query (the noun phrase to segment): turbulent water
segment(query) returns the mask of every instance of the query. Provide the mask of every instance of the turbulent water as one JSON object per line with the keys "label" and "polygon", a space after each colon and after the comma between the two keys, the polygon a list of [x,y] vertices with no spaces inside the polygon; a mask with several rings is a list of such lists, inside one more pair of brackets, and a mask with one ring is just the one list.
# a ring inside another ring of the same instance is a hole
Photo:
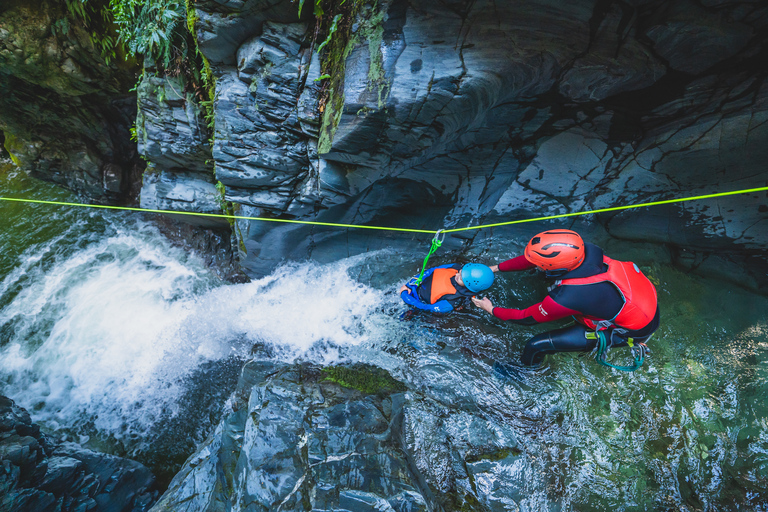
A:
{"label": "turbulent water", "polygon": [[[605,243],[611,257],[635,260],[658,285],[663,324],[650,343],[654,352],[640,371],[629,374],[602,368],[586,355],[566,354],[550,357],[539,370],[518,370],[511,379],[494,376],[493,361],[516,360],[526,339],[541,328],[505,325],[476,310],[437,320],[399,321],[402,307],[395,290],[418,266],[412,255],[374,253],[323,266],[308,263],[285,265],[264,279],[245,284],[222,283],[198,259],[169,244],[148,221],[137,214],[0,202],[0,392],[25,407],[48,432],[108,452],[135,456],[167,479],[216,422],[243,363],[255,347],[282,360],[307,359],[316,361],[359,360],[381,365],[414,388],[482,418],[523,454],[511,465],[498,462],[485,481],[476,482],[479,491],[497,499],[500,510],[768,510],[768,408],[765,403],[768,354],[768,300],[724,283],[686,275],[657,262],[667,260],[659,249]],[[525,307],[543,295],[545,285],[526,273],[502,275],[490,295],[497,304]],[[3,195],[62,200],[73,199],[65,191],[33,181],[8,166],[0,167],[0,189]],[[520,252],[520,245],[499,241],[479,257],[488,263]],[[449,434],[461,437],[467,425],[449,424]],[[611,352],[613,363],[627,363],[627,352]]]}

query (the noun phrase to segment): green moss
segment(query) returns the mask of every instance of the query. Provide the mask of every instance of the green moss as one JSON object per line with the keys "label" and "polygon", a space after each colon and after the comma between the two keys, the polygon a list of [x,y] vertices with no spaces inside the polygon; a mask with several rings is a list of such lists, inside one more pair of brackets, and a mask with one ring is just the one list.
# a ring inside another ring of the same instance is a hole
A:
{"label": "green moss", "polygon": [[195,26],[198,20],[198,16],[191,0],[186,0],[186,11],[187,15],[186,17],[187,27],[189,31],[193,36],[194,39],[196,40]]}
{"label": "green moss", "polygon": [[358,390],[365,394],[389,393],[405,391],[407,388],[403,383],[394,379],[386,370],[373,366],[360,364],[349,366],[331,366],[323,368],[322,371],[325,376],[323,380],[333,382],[341,386]]}
{"label": "green moss", "polygon": [[486,510],[481,505],[475,496],[471,494],[466,494],[464,497],[464,501],[461,505],[459,512],[473,512],[479,510]]}
{"label": "green moss", "polygon": [[221,181],[217,181],[215,188],[219,192],[220,196],[218,200],[222,211],[226,211],[226,203],[225,196],[226,190],[224,185]]}
{"label": "green moss", "polygon": [[[365,0],[356,0],[348,5],[343,12],[344,20],[327,46],[327,51],[323,57],[321,69],[323,76],[329,76],[329,84],[325,90],[328,97],[320,99],[324,108],[318,144],[318,153],[323,154],[329,151],[344,108],[344,82],[346,61],[351,52],[359,45],[367,41],[370,55],[370,64],[368,74],[368,88],[377,92],[378,108],[384,108],[389,90],[389,84],[384,75],[383,58],[381,51],[381,43],[384,31],[383,24],[387,17],[386,9],[375,0],[372,5]],[[354,35],[350,30],[354,22],[359,25]]]}
{"label": "green moss", "polygon": [[511,455],[519,455],[522,453],[520,449],[515,447],[511,448],[504,448],[491,452],[475,455],[466,456],[465,463],[473,463],[481,461],[487,461],[496,462],[505,459]]}
{"label": "green moss", "polygon": [[17,155],[23,154],[23,145],[19,139],[13,135],[6,132],[5,135],[4,147],[6,151],[9,155],[13,163],[18,167],[22,167],[22,163]]}
{"label": "green moss", "polygon": [[369,91],[376,87],[377,97],[377,103],[379,108],[383,108],[389,91],[389,84],[385,77],[383,66],[383,56],[381,50],[381,44],[384,32],[383,23],[386,19],[386,11],[383,9],[376,13],[374,8],[374,13],[369,20],[361,25],[360,30],[362,38],[368,41],[370,60],[368,76],[369,81],[368,85]]}
{"label": "green moss", "polygon": [[208,60],[199,49],[195,27],[199,19],[193,4],[192,0],[186,0],[186,25],[195,47],[195,58],[191,58],[190,63],[202,81],[203,88],[207,97],[199,101],[205,112],[205,116],[206,125],[211,135],[209,142],[212,146],[215,129],[215,113],[214,109],[216,86],[216,79]]}

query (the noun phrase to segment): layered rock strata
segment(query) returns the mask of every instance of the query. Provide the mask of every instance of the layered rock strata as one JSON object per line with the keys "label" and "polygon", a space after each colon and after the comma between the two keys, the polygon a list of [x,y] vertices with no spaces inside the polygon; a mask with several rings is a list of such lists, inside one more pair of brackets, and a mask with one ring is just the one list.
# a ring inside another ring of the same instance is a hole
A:
{"label": "layered rock strata", "polygon": [[[347,37],[340,102],[328,102],[321,118],[317,111],[319,63],[311,57],[312,35],[285,3],[249,2],[233,8],[207,2],[196,3],[198,41],[217,74],[216,129],[213,152],[217,178],[227,186],[226,198],[241,206],[241,214],[426,229],[451,228],[762,186],[766,186],[767,90],[759,63],[765,59],[768,7],[752,2],[575,2],[422,2],[415,4],[397,0],[360,4],[348,33],[338,32],[333,37]],[[594,217],[614,236],[665,243],[676,249],[760,255],[766,247],[766,195],[762,193]],[[413,245],[408,235],[241,221],[237,224],[243,267],[254,276],[267,271],[283,258],[311,258],[324,261],[383,246]],[[455,248],[478,233],[456,234],[448,245]],[[495,234],[518,235],[527,230],[510,229]]]}
{"label": "layered rock strata", "polygon": [[98,453],[85,449],[74,443],[54,443],[41,433],[39,427],[31,422],[29,414],[8,398],[0,396],[0,504],[0,511],[34,511],[38,512],[79,511],[92,511],[139,512],[148,510],[157,499],[158,493],[155,489],[155,478],[147,468],[135,461]]}
{"label": "layered rock strata", "polygon": [[381,369],[361,364],[322,368],[308,364],[288,365],[255,359],[246,364],[232,402],[232,409],[204,444],[191,456],[152,511],[179,511],[258,510],[367,511],[485,510],[510,498],[504,485],[487,492],[479,490],[475,482],[491,480],[513,466],[520,455],[512,430],[490,424],[478,411],[462,410],[461,406],[449,411],[434,397],[411,391]]}
{"label": "layered rock strata", "polygon": [[[217,80],[208,116],[179,76],[155,75],[150,61],[140,86],[136,135],[149,169],[143,176],[141,202],[148,207],[206,213],[221,213],[224,199],[238,215],[424,229],[453,228],[764,186],[768,109],[764,69],[768,7],[757,1],[560,2],[541,0],[518,2],[354,1],[320,57],[316,52],[326,34],[316,34],[309,8],[299,20],[297,5],[289,1],[205,2],[189,3],[195,37]],[[124,93],[134,79],[102,59],[83,27],[69,21],[61,6],[45,3],[40,10],[12,1],[0,9],[1,125],[5,147],[23,168],[101,201],[119,201],[138,180],[127,133],[133,104]],[[597,222],[615,237],[668,244],[674,255],[690,253],[693,267],[711,255],[762,260],[766,250],[766,194],[758,193],[559,221],[587,231]],[[413,235],[243,220],[233,224],[242,266],[253,277],[270,271],[280,260],[310,258],[323,262],[381,247],[413,247]],[[450,236],[446,246],[455,249],[490,232],[467,231]],[[528,227],[494,230],[496,236],[527,236]],[[198,219],[198,224],[229,229],[223,220]]]}

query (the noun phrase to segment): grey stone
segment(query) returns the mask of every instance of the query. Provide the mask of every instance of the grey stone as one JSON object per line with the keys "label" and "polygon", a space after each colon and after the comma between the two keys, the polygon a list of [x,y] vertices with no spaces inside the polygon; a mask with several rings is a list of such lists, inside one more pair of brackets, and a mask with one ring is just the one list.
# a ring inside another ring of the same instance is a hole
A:
{"label": "grey stone", "polygon": [[[157,210],[164,210],[213,214],[222,214],[221,204],[222,196],[213,183],[211,177],[207,179],[198,174],[185,172],[156,171],[149,168],[144,174],[142,185],[140,203],[142,208]],[[222,218],[195,216],[184,216],[177,217],[187,222],[204,227],[217,228],[228,227],[228,221]]]}
{"label": "grey stone", "polygon": [[731,57],[746,46],[752,36],[753,30],[751,26],[731,21],[727,12],[713,13],[699,7],[692,0],[673,3],[670,15],[661,23],[651,27],[645,32],[653,42],[655,51],[662,57],[667,60],[672,68],[691,74],[698,74]]}
{"label": "grey stone", "polygon": [[627,22],[623,9],[617,4],[611,6],[609,12],[602,21],[592,40],[587,54],[576,59],[570,68],[563,75],[560,81],[559,89],[562,94],[577,101],[599,101],[617,93],[645,88],[653,84],[666,74],[666,67],[653,55],[652,51],[635,38],[636,27],[632,24],[624,26]]}
{"label": "grey stone", "polygon": [[390,391],[372,395],[324,381],[319,368],[309,365],[283,365],[253,360],[245,365],[236,396],[243,398],[234,402],[233,409],[197,454],[192,456],[153,510],[225,510],[237,503],[248,503],[252,509],[323,510],[381,510],[427,510],[426,502],[412,479],[404,453],[397,446],[396,438],[402,405],[401,394]]}
{"label": "grey stone", "polygon": [[139,109],[136,122],[136,127],[138,138],[138,149],[141,155],[156,168],[163,171],[180,171],[211,176],[213,172],[211,161],[211,154],[203,109],[191,93],[185,92],[186,86],[183,77],[159,77],[147,72],[139,84],[137,91]]}
{"label": "grey stone", "polygon": [[58,511],[63,510],[97,510],[109,512],[142,512],[157,499],[154,477],[149,470],[137,462],[88,450],[71,443],[56,444],[48,440],[31,421],[28,413],[8,398],[0,396],[0,460],[2,467],[0,476],[0,510]]}

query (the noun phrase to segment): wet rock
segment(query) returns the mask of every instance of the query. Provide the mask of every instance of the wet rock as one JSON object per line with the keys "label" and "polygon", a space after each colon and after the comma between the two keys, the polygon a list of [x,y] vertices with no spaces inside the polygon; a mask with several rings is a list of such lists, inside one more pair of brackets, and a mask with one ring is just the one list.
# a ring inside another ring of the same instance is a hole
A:
{"label": "wet rock", "polygon": [[130,65],[122,62],[107,63],[91,40],[90,30],[70,17],[64,4],[48,1],[33,6],[20,1],[3,2],[0,19],[4,31],[0,35],[0,110],[0,131],[5,132],[5,146],[15,163],[38,178],[56,183],[100,202],[122,201],[130,193],[134,167],[139,163],[135,145],[130,141],[129,130],[135,117],[136,103],[129,90],[135,79]]}
{"label": "wet rock", "polygon": [[[252,509],[317,510],[427,510],[426,503],[409,468],[406,456],[398,446],[403,398],[402,387],[382,370],[360,366],[333,373],[311,365],[290,365],[251,361],[244,368],[232,410],[208,440],[187,462],[153,510],[224,510],[236,504],[245,504]],[[346,386],[359,386],[363,391]]]}
{"label": "wet rock", "polygon": [[587,54],[576,59],[560,80],[559,89],[562,94],[577,101],[598,101],[620,92],[636,90],[650,86],[666,74],[666,68],[659,59],[654,56],[652,50],[636,39],[637,19],[633,12],[613,3],[592,36]]}
{"label": "wet rock", "polygon": [[[747,177],[761,160],[758,146],[747,152],[725,149],[714,142],[716,131],[730,138],[751,129],[750,141],[765,146],[759,122],[766,110],[750,62],[759,45],[745,43],[768,18],[768,11],[744,9],[728,2],[687,9],[676,4],[567,4],[532,0],[512,5],[421,3],[418,9],[396,0],[361,8],[354,24],[343,80],[343,106],[320,120],[317,114],[318,89],[309,76],[295,83],[297,36],[282,25],[265,23],[231,46],[232,57],[218,59],[236,64],[220,66],[220,102],[217,108],[217,175],[227,186],[227,198],[262,215],[285,215],[313,221],[433,229],[561,213],[677,196],[693,195],[706,188],[723,188],[722,180],[715,177],[721,165],[738,167],[736,174]],[[250,275],[263,275],[284,258],[325,261],[381,247],[413,247],[410,235],[331,230],[312,226],[258,225],[238,221],[242,265]],[[714,218],[702,212],[687,216],[675,226],[701,242],[707,238]],[[752,232],[745,239],[735,230],[720,230],[722,249],[747,251],[763,242]],[[624,215],[603,219],[617,236],[641,233],[642,216],[635,215],[631,229],[619,229]],[[735,71],[696,80],[684,74],[709,70],[718,62],[731,62]],[[470,232],[449,236],[445,248],[460,249],[478,234]],[[299,68],[319,77],[318,61],[301,57]],[[743,222],[724,223],[743,227],[763,221],[747,214]],[[688,35],[696,39],[700,55],[684,59],[692,50]],[[240,12],[231,11],[232,23],[244,30]],[[656,241],[673,239],[656,233],[649,236]],[[300,132],[307,137],[298,142],[291,134]],[[739,124],[748,119],[758,120],[749,127]],[[689,143],[701,135],[692,154]],[[298,122],[288,111],[296,105]],[[734,174],[733,189],[743,184]],[[650,213],[649,231],[657,229]]]}
{"label": "wet rock", "polygon": [[[298,21],[298,6],[290,2],[263,0],[240,0],[223,3],[216,0],[203,0],[194,4],[200,21],[196,24],[197,39],[201,50],[214,65],[236,65],[236,50],[248,39],[261,32],[264,21],[283,23],[294,23]],[[304,11],[304,15],[307,19],[312,11],[308,6]]]}
{"label": "wet rock", "polygon": [[649,28],[645,33],[653,42],[653,49],[674,69],[692,74],[698,74],[731,57],[744,48],[753,35],[753,27],[734,21],[728,9],[712,12],[699,6],[693,1],[684,1],[671,3],[662,22]]}
{"label": "wet rock", "polygon": [[0,510],[6,511],[27,510],[32,511],[95,510],[121,512],[135,512],[146,511],[157,500],[154,477],[148,469],[134,461],[91,451],[72,443],[56,444],[41,434],[38,426],[32,423],[29,414],[8,398],[0,396],[0,490]]}
{"label": "wet rock", "polygon": [[206,125],[205,112],[193,94],[187,91],[187,85],[183,76],[173,77],[160,77],[147,72],[137,87],[137,98],[139,109],[136,121],[136,129],[139,153],[159,171],[179,171],[212,177],[213,170],[209,140],[210,135]]}
{"label": "wet rock", "polygon": [[[204,110],[197,99],[188,89],[184,77],[158,77],[147,71],[137,89],[139,108],[136,125],[139,152],[148,164],[142,180],[140,196],[141,208],[216,214],[222,214],[223,193],[216,189],[208,130]],[[174,220],[206,228],[228,229],[228,220],[219,218],[183,215],[174,216]]]}
{"label": "wet rock", "polygon": [[[768,8],[758,2],[559,2],[548,0],[409,3],[401,0],[354,4],[354,15],[333,37],[346,39],[344,70],[331,102],[322,68],[310,10],[289,1],[195,1],[195,36],[217,79],[214,109],[215,131],[212,148],[200,108],[178,78],[146,76],[140,87],[137,131],[141,150],[150,164],[142,199],[145,204],[172,205],[192,211],[215,211],[211,185],[220,180],[236,210],[269,217],[430,230],[461,227],[759,186],[764,159],[766,106],[761,65],[765,61]],[[19,164],[46,178],[103,201],[126,195],[135,184],[129,151],[118,131],[130,121],[131,101],[115,100],[123,90],[119,72],[92,55],[83,29],[68,25],[60,5],[34,13],[15,0],[3,9],[0,39],[0,85],[11,93],[1,98],[3,143]],[[765,247],[763,197],[747,196],[736,205],[729,199],[591,218],[617,236],[720,251],[753,258]],[[235,223],[243,268],[253,277],[267,273],[281,260],[313,258],[324,262],[383,247],[413,248],[414,235],[242,221]],[[462,251],[483,232],[452,233],[444,248]],[[41,117],[45,131],[30,133],[28,119]],[[518,236],[521,230],[495,229],[496,236]]]}
{"label": "wet rock", "polygon": [[292,25],[264,23],[262,34],[247,41],[238,49],[238,68],[222,76],[217,82],[216,131],[213,154],[216,164],[216,176],[227,188],[227,199],[242,204],[279,210],[288,209],[296,189],[309,176],[308,137],[302,131],[297,108],[301,86],[307,74],[309,53],[303,46],[308,26],[301,23]]}

